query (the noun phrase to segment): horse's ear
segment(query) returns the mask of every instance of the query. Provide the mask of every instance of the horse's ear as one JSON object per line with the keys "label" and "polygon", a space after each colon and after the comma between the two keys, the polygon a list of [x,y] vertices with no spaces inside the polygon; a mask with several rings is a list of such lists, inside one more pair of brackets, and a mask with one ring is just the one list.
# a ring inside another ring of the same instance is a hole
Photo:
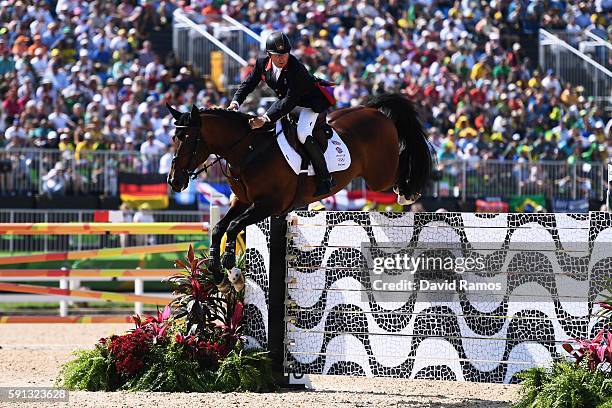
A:
{"label": "horse's ear", "polygon": [[180,112],[172,107],[167,101],[166,104],[166,105],[173,118],[178,121],[181,117],[182,116],[181,112]]}
{"label": "horse's ear", "polygon": [[197,108],[195,104],[193,104],[190,116],[190,126],[198,128],[200,127],[201,123],[200,113],[198,108]]}

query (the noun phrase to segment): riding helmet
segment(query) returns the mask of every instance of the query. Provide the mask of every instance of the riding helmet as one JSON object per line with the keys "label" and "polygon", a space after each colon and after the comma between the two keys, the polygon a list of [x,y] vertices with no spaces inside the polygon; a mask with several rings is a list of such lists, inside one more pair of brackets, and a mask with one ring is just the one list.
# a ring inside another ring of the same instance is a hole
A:
{"label": "riding helmet", "polygon": [[270,34],[266,41],[266,52],[274,54],[284,54],[289,53],[292,47],[289,38],[283,33],[278,31]]}

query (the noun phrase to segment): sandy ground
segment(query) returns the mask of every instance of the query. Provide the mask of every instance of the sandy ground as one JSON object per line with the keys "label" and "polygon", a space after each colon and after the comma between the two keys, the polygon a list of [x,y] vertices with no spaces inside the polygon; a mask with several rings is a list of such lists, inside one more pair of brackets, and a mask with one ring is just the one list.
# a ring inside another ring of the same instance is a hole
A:
{"label": "sandy ground", "polygon": [[[30,403],[0,402],[0,407],[20,408],[25,407],[160,407],[261,407],[308,408],[331,407],[427,407],[454,408],[473,407],[492,408],[508,407],[517,397],[517,386],[507,385],[418,380],[378,379],[334,376],[310,376],[314,390],[298,391],[284,391],[269,394],[231,393],[190,394],[186,393],[134,393],[70,392],[68,403]],[[60,365],[71,358],[71,352],[76,349],[90,347],[100,338],[115,333],[120,333],[133,326],[122,324],[56,324],[52,325],[2,324],[0,328],[0,386],[51,386],[59,371]]]}

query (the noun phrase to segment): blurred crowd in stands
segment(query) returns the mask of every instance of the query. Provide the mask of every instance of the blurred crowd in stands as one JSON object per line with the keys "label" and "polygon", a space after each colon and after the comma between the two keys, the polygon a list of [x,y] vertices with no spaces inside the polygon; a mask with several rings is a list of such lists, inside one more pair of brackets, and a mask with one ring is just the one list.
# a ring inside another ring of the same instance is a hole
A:
{"label": "blurred crowd in stands", "polygon": [[[358,105],[372,95],[384,92],[401,92],[416,100],[439,159],[464,159],[475,162],[483,159],[584,161],[604,161],[612,156],[611,119],[599,103],[578,86],[563,82],[551,71],[541,72],[520,46],[520,34],[537,32],[539,15],[544,27],[575,32],[587,29],[609,41],[611,34],[612,0],[573,1],[531,0],[411,0],[248,1],[72,0],[5,0],[0,3],[0,146],[6,150],[24,147],[51,148],[72,155],[78,164],[92,162],[86,151],[134,152],[140,171],[165,171],[171,158],[173,124],[164,106],[166,102],[185,110],[194,102],[199,106],[226,106],[230,95],[220,92],[212,80],[199,76],[169,53],[163,60],[155,51],[150,36],[171,26],[173,11],[179,6],[187,12],[212,17],[226,12],[265,38],[272,30],[284,30],[294,43],[294,53],[318,76],[336,82],[337,108]],[[45,173],[66,174],[62,166],[75,169],[60,158],[42,164]],[[97,177],[109,177],[107,163],[97,169]],[[257,100],[247,101],[247,109],[262,110]],[[120,164],[123,156],[117,153],[114,164]],[[69,182],[78,189],[74,176]],[[251,66],[241,72],[244,79]]]}
{"label": "blurred crowd in stands", "polygon": [[224,10],[264,37],[272,30],[282,29],[289,34],[296,47],[295,53],[311,68],[314,74],[338,83],[335,92],[339,107],[359,105],[370,95],[385,92],[403,92],[421,104],[421,113],[441,160],[462,159],[477,161],[483,159],[585,161],[604,161],[612,156],[611,120],[600,104],[584,92],[584,87],[562,82],[553,71],[542,72],[526,55],[520,44],[520,35],[537,33],[537,15],[541,16],[541,26],[551,29],[564,29],[570,32],[587,29],[607,40],[612,36],[612,1],[524,1],[519,0],[405,1],[332,1],[326,2],[259,2],[233,1]]}

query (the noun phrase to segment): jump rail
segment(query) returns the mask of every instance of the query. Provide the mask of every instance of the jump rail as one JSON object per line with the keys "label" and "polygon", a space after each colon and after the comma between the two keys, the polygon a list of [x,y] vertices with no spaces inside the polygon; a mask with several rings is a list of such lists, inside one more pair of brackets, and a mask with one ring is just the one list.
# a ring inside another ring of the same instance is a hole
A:
{"label": "jump rail", "polygon": [[[31,294],[26,299],[46,300],[55,299],[60,300],[60,315],[58,319],[48,316],[0,316],[0,323],[29,322],[67,322],[76,323],[121,322],[125,321],[124,317],[104,316],[91,317],[87,316],[68,317],[68,300],[103,300],[117,302],[134,302],[135,312],[141,314],[143,304],[164,305],[168,303],[171,295],[165,294],[157,296],[143,294],[145,280],[159,280],[172,274],[172,268],[166,269],[71,269],[67,268],[53,269],[0,269],[0,291]],[[91,235],[148,234],[165,235],[207,235],[210,230],[208,223],[168,223],[0,223],[0,233],[7,235]],[[35,254],[12,254],[8,256],[0,257],[0,265],[13,265],[38,262],[91,259],[133,254],[149,254],[185,251],[194,243],[186,242],[117,248],[107,248],[87,250],[55,252]],[[134,281],[134,294],[128,294],[76,289],[81,279],[101,281],[110,279]],[[59,288],[18,283],[8,283],[5,281],[48,281],[59,280]],[[219,214],[211,210],[211,222],[215,222]],[[16,298],[13,296],[4,294],[4,298]]]}

